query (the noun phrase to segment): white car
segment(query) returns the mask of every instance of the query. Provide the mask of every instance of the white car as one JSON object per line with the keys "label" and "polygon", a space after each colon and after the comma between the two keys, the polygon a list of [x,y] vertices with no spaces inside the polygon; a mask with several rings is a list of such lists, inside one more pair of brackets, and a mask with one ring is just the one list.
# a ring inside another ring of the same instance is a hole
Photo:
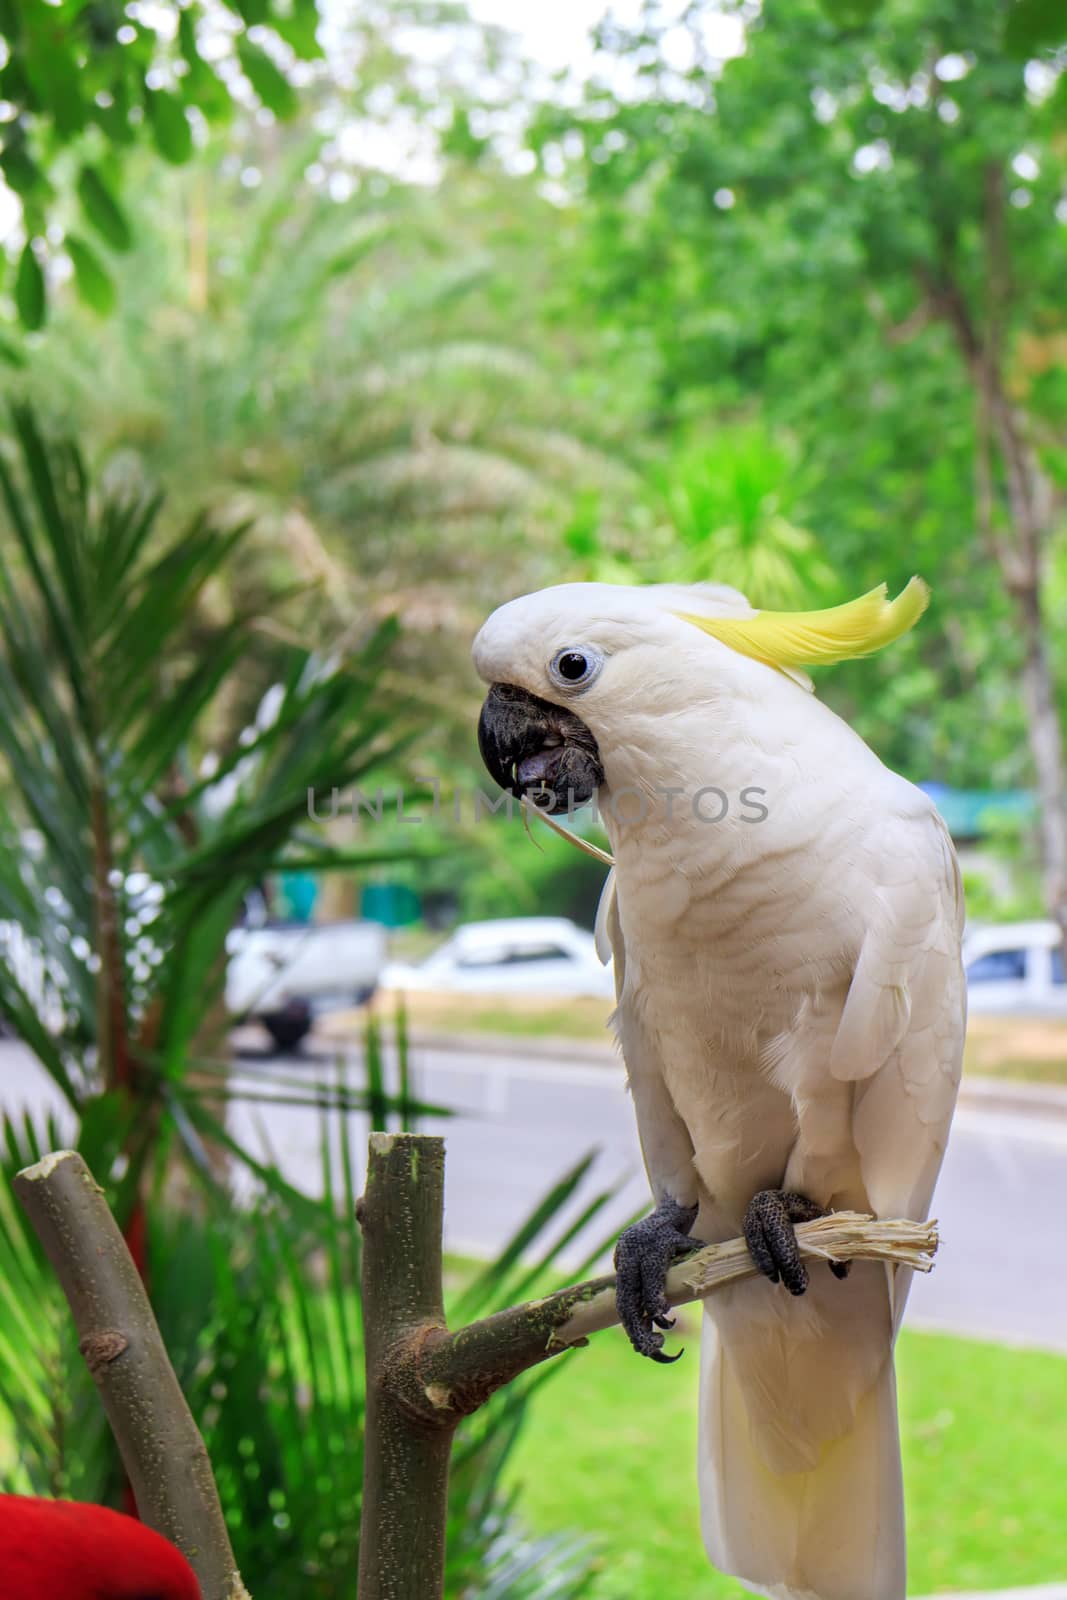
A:
{"label": "white car", "polygon": [[600,962],[592,935],[565,918],[529,918],[485,921],[463,925],[420,964],[390,963],[382,970],[380,988],[402,991],[436,991],[470,993],[533,994],[614,998],[613,970]]}
{"label": "white car", "polygon": [[236,1018],[261,1021],[281,1049],[293,1049],[311,1029],[315,1015],[361,1004],[373,994],[385,959],[385,930],[381,925],[367,921],[292,923],[266,921],[259,926],[244,924],[230,931],[226,943],[228,958],[225,993],[227,1009]]}
{"label": "white car", "polygon": [[963,953],[968,989],[968,1005],[971,1013],[1027,1013],[1067,1015],[1067,984],[1064,977],[1061,929],[1049,920],[978,927],[965,934]]}

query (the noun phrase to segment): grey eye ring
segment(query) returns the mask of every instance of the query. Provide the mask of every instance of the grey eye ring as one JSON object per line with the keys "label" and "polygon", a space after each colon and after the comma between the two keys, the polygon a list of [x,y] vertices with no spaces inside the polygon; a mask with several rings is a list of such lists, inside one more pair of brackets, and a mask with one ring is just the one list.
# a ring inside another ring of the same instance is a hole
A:
{"label": "grey eye ring", "polygon": [[604,655],[591,646],[566,646],[557,651],[548,665],[548,676],[559,687],[572,692],[586,689],[595,679],[604,665]]}

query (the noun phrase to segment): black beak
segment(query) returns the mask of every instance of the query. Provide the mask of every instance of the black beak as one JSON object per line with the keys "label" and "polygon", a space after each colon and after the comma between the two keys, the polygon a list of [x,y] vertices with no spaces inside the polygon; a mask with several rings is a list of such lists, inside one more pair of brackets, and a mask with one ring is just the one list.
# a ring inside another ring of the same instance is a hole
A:
{"label": "black beak", "polygon": [[605,780],[595,737],[574,713],[510,684],[493,684],[483,705],[478,724],[479,748],[487,770],[499,786],[517,796],[528,794],[540,810],[562,811],[587,802]]}

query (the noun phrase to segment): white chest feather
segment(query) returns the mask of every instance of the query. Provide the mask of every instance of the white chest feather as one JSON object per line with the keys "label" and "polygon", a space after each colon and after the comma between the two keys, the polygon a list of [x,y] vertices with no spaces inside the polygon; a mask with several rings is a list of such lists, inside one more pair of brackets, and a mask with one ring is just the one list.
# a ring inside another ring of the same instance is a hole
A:
{"label": "white chest feather", "polygon": [[[900,1191],[922,1185],[940,1157],[928,1134],[940,1145],[956,1082],[961,1031],[958,979],[958,922],[951,852],[926,801],[862,749],[852,764],[826,758],[806,779],[788,749],[761,758],[766,815],[754,823],[735,812],[714,823],[676,805],[669,820],[653,813],[639,826],[621,824],[605,810],[618,868],[612,936],[620,979],[616,1027],[643,1124],[655,1099],[638,1085],[658,1078],[688,1135],[702,1191],[731,1220],[756,1188],[795,1181],[822,1204],[871,1204],[868,1178],[878,1173],[877,1151],[864,1155],[861,1103],[874,1081],[904,1114],[896,1119],[915,1153]],[[724,791],[739,787],[755,758],[749,748],[720,780]],[[690,783],[708,780],[699,763]]]}

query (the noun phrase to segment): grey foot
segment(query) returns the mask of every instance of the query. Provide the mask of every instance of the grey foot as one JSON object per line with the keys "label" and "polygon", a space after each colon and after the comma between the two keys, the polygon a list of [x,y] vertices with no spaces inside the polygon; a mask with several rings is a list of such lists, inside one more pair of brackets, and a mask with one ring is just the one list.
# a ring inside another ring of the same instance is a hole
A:
{"label": "grey foot", "polygon": [[670,1357],[663,1353],[664,1333],[658,1330],[673,1328],[674,1323],[666,1297],[666,1279],[669,1266],[677,1257],[699,1247],[688,1235],[697,1215],[698,1206],[686,1207],[666,1198],[654,1212],[624,1231],[617,1242],[614,1258],[617,1277],[616,1298],[619,1319],[637,1352],[657,1362],[666,1364],[677,1360],[682,1353]]}
{"label": "grey foot", "polygon": [[[743,1222],[743,1233],[757,1268],[774,1283],[781,1281],[792,1295],[804,1294],[809,1282],[807,1270],[801,1258],[795,1235],[794,1223],[812,1220],[824,1214],[818,1205],[799,1194],[778,1190],[765,1190],[757,1193],[748,1205]],[[847,1274],[847,1264],[831,1263],[839,1277]]]}

